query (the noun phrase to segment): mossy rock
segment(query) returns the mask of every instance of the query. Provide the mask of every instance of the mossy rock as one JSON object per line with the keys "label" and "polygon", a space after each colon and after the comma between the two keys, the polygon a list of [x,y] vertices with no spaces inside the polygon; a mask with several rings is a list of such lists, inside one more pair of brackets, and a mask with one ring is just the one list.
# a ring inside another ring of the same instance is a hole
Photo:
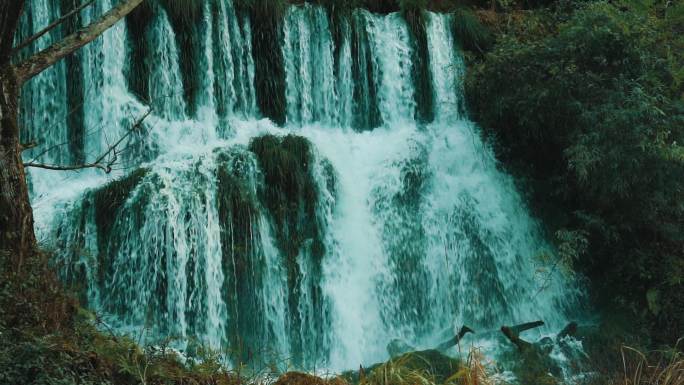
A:
{"label": "mossy rock", "polygon": [[445,382],[462,368],[461,362],[457,359],[447,356],[436,350],[427,350],[410,352],[391,359],[384,363],[379,363],[358,371],[351,371],[343,374],[343,378],[351,383],[369,385],[409,384],[420,383],[441,384]]}
{"label": "mossy rock", "polygon": [[130,194],[147,174],[149,170],[146,168],[141,168],[120,179],[116,180],[97,190],[93,193],[93,197],[95,206],[95,219],[98,231],[98,235],[107,236],[115,220],[119,210],[127,200]]}
{"label": "mossy rock", "polygon": [[306,138],[290,135],[279,137],[272,135],[265,135],[252,140],[249,148],[255,155],[264,177],[264,183],[260,191],[261,198],[274,220],[276,228],[276,234],[280,248],[289,259],[294,259],[308,239],[312,241],[315,258],[321,258],[324,252],[322,237],[316,215],[316,209],[318,202],[318,188],[313,173],[313,165],[315,161],[310,143]]}
{"label": "mossy rock", "polygon": [[112,240],[112,229],[122,208],[134,190],[148,173],[149,169],[145,168],[141,168],[120,179],[114,181],[92,192],[92,200],[94,207],[95,224],[97,229],[98,257],[98,278],[100,283],[104,280],[106,273],[108,264],[107,251]]}
{"label": "mossy rock", "polygon": [[513,370],[521,385],[554,385],[559,383],[559,379],[561,375],[560,369],[550,356],[535,346],[525,350],[526,351],[519,352],[520,356]]}
{"label": "mossy rock", "polygon": [[304,373],[298,372],[289,372],[284,374],[276,381],[274,385],[348,385],[347,381],[340,377],[336,377],[331,379],[324,379],[319,377]]}
{"label": "mossy rock", "polygon": [[[322,274],[322,260],[326,251],[324,239],[327,224],[317,214],[317,209],[320,203],[319,188],[314,170],[316,161],[311,144],[306,138],[293,135],[282,136],[265,135],[253,139],[248,148],[254,154],[263,177],[263,181],[259,187],[258,196],[261,203],[266,208],[271,219],[277,246],[281,253],[286,270],[288,286],[288,308],[293,317],[291,330],[293,346],[291,350],[294,364],[300,364],[307,349],[298,345],[300,341],[297,331],[302,320],[299,316],[299,298],[305,293],[313,299],[317,314],[324,314],[324,297],[319,284]],[[312,278],[309,283],[303,280],[298,260],[299,256],[305,256]],[[316,323],[319,330],[324,327],[322,316],[317,316]]]}

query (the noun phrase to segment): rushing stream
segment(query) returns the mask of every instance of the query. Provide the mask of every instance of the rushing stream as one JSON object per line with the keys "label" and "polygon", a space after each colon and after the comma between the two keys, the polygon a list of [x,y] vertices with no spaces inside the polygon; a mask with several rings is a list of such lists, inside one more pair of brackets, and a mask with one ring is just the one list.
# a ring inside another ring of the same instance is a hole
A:
{"label": "rushing stream", "polygon": [[[414,36],[401,14],[377,15],[358,9],[345,18],[332,18],[322,6],[291,6],[277,25],[276,39],[269,39],[246,11],[235,9],[230,0],[206,1],[191,22],[179,20],[154,0],[135,18],[121,22],[83,50],[35,78],[23,89],[22,112],[25,136],[41,144],[24,156],[48,163],[70,164],[91,161],[124,135],[111,175],[95,169],[64,173],[34,169],[29,172],[37,231],[42,241],[54,251],[65,281],[81,290],[81,301],[101,314],[112,327],[154,340],[171,337],[178,348],[191,350],[197,341],[246,359],[289,359],[296,367],[354,368],[388,358],[385,346],[395,337],[419,347],[433,347],[462,323],[484,332],[503,325],[541,319],[548,325],[535,335],[554,333],[579,312],[580,290],[551,266],[544,267],[539,256],[552,251],[535,221],[530,217],[510,177],[500,171],[492,153],[465,114],[461,86],[465,69],[450,15],[426,13],[423,40]],[[68,9],[69,1],[31,1],[21,28],[24,36],[40,29]],[[87,23],[116,1],[100,0],[80,14],[74,25]],[[493,349],[498,337],[483,333],[463,341]],[[68,24],[38,41],[37,50],[76,26]],[[151,107],[152,112],[134,131],[130,130]]]}

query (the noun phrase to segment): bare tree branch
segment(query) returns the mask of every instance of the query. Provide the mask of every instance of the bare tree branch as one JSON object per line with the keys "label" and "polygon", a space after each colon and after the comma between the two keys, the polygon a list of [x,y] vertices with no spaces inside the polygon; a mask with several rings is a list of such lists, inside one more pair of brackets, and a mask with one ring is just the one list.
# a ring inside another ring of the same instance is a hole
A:
{"label": "bare tree branch", "polygon": [[94,40],[141,4],[145,0],[122,0],[120,3],[104,14],[98,19],[87,26],[64,38],[60,41],[37,53],[28,58],[16,66],[16,71],[18,79],[18,83],[22,84],[57,62],[61,59]]}
{"label": "bare tree branch", "polygon": [[139,129],[144,121],[151,113],[152,109],[150,108],[144,115],[139,118],[131,128],[114,143],[108,147],[106,151],[96,158],[93,162],[74,165],[56,165],[31,162],[24,163],[24,167],[30,167],[61,171],[77,170],[91,168],[95,168],[103,170],[106,173],[110,173],[117,161],[120,153],[118,148],[121,143],[135,131]]}
{"label": "bare tree branch", "polygon": [[34,141],[29,141],[31,142],[24,143],[20,143],[20,151],[22,152],[26,150],[34,148],[38,146],[38,143]]}
{"label": "bare tree branch", "polygon": [[15,55],[22,50],[34,42],[47,33],[67,20],[71,17],[87,7],[93,4],[96,0],[89,0],[84,3],[48,25],[48,26],[28,38],[24,41],[17,45],[13,50],[12,55]]}

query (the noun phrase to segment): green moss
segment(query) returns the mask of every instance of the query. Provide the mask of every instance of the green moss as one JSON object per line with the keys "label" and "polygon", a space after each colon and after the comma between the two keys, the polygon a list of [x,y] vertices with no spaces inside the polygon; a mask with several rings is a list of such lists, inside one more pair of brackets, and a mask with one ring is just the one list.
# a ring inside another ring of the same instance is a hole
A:
{"label": "green moss", "polygon": [[279,125],[284,125],[286,121],[286,78],[284,60],[280,44],[282,40],[282,31],[283,17],[287,7],[287,2],[280,0],[273,1],[267,0],[241,0],[235,4],[239,12],[249,14],[252,28],[252,45],[255,70],[255,88],[258,107],[263,115]]}
{"label": "green moss", "polygon": [[199,356],[196,361],[190,360],[185,361],[176,353],[167,347],[168,341],[163,341],[156,347],[142,347],[130,338],[100,332],[95,326],[96,322],[92,315],[82,310],[71,310],[64,315],[73,320],[72,326],[46,334],[38,333],[33,329],[26,330],[22,333],[0,327],[0,381],[4,384],[32,384],[41,385],[64,384],[117,384],[121,385],[158,384],[236,385],[242,383],[238,376],[230,372],[221,365],[219,355],[206,353]]}
{"label": "green moss", "polygon": [[107,237],[113,224],[120,209],[128,198],[133,190],[147,174],[149,170],[145,168],[141,168],[122,178],[114,181],[103,187],[95,191],[93,194],[95,209],[95,220],[98,232],[97,233]]}
{"label": "green moss", "polygon": [[[291,330],[295,333],[292,339],[297,344],[301,343],[298,333],[300,322],[298,309],[300,290],[308,291],[314,302],[319,318],[323,316],[322,305],[322,295],[316,279],[311,279],[312,286],[301,288],[301,274],[297,258],[301,255],[308,260],[303,262],[312,266],[314,276],[321,276],[321,262],[325,252],[323,237],[324,225],[320,221],[316,212],[319,201],[319,194],[313,171],[315,161],[309,141],[305,138],[292,135],[281,137],[266,135],[252,140],[249,149],[255,154],[264,177],[264,182],[259,191],[261,200],[273,219],[276,240],[280,251],[285,259],[289,292],[288,305],[294,326]],[[296,361],[301,359],[304,351],[302,346],[294,345],[293,352]],[[316,346],[323,346],[323,341],[315,341]],[[322,327],[322,319],[317,319],[318,327]],[[322,331],[317,335],[322,336]]]}
{"label": "green moss", "polygon": [[145,168],[141,168],[121,179],[114,181],[92,193],[95,215],[95,222],[97,230],[98,248],[99,252],[98,257],[100,273],[100,279],[103,280],[106,269],[110,244],[113,235],[111,233],[112,228],[116,222],[120,210],[129,197],[131,193],[140,183],[147,174],[149,170]]}
{"label": "green moss", "polygon": [[487,51],[493,43],[492,33],[480,21],[478,17],[470,10],[465,8],[457,8],[453,13],[453,20],[452,25],[454,35],[463,49],[480,53]]}
{"label": "green moss", "polygon": [[402,4],[402,14],[407,23],[412,39],[413,50],[412,51],[412,61],[414,65],[413,74],[413,79],[417,106],[416,117],[419,122],[426,123],[431,123],[434,119],[434,91],[432,87],[432,76],[430,62],[430,56],[427,38],[424,1],[414,1],[409,4],[405,0]]}
{"label": "green moss", "polygon": [[203,1],[195,0],[158,0],[172,19],[180,20],[184,19],[190,22],[196,21],[201,17],[202,9],[202,4],[206,1],[215,1],[213,0],[207,0]]}
{"label": "green moss", "polygon": [[236,356],[242,362],[259,359],[251,349],[261,346],[264,337],[259,334],[259,328],[253,326],[262,324],[259,320],[262,315],[259,301],[265,300],[258,297],[263,267],[260,263],[258,253],[262,252],[258,247],[259,240],[253,238],[258,237],[259,204],[255,193],[252,189],[253,167],[248,153],[241,151],[231,151],[218,154],[217,184],[218,182],[217,204],[221,233],[222,264],[225,278],[223,288],[226,295],[228,314],[230,320],[228,334],[231,345],[236,348]]}
{"label": "green moss", "polygon": [[351,21],[351,47],[353,92],[354,101],[353,106],[354,128],[361,130],[369,130],[379,126],[383,123],[379,110],[376,85],[373,80],[374,67],[370,53],[370,43],[362,17],[364,16],[359,13],[353,13]]}
{"label": "green moss", "polygon": [[534,345],[529,345],[531,346],[522,351],[511,352],[511,357],[508,359],[514,361],[513,372],[521,385],[552,385],[559,384],[562,380],[561,371],[557,364],[551,357],[538,346]]}
{"label": "green moss", "polygon": [[267,135],[251,141],[250,149],[256,155],[265,179],[265,184],[261,192],[264,202],[275,221],[278,237],[290,261],[288,265],[295,265],[294,261],[307,235],[312,235],[316,231],[311,227],[315,221],[315,211],[317,200],[317,191],[311,171],[312,161],[310,144],[305,138],[289,135],[283,138]]}
{"label": "green moss", "polygon": [[[66,75],[67,107],[69,113],[66,118],[66,123],[68,131],[69,145],[69,152],[72,158],[70,163],[77,164],[85,163],[85,135],[86,129],[84,123],[85,114],[83,101],[85,93],[82,63],[82,53],[77,51],[65,58]],[[62,33],[65,35],[73,33],[80,28],[81,23],[81,19],[80,15],[74,15],[62,25]],[[62,13],[64,14],[78,7],[80,3],[75,0],[61,0],[60,4]]]}
{"label": "green moss", "polygon": [[406,368],[410,370],[419,370],[424,371],[432,375],[435,379],[436,383],[443,383],[461,368],[461,362],[458,360],[445,355],[436,350],[426,350],[422,351],[411,352],[396,358],[389,362],[399,363]]}
{"label": "green moss", "polygon": [[199,38],[202,18],[202,1],[190,0],[159,0],[167,14],[174,31],[179,54],[179,64],[183,82],[183,89],[189,115],[193,115],[196,111],[198,103],[197,98],[201,83],[201,77],[204,76],[198,69],[199,62],[197,59],[202,53],[202,48],[203,41]]}
{"label": "green moss", "polygon": [[146,35],[146,31],[153,16],[153,8],[150,2],[144,2],[139,6],[126,17],[126,28],[129,44],[129,59],[125,69],[125,73],[129,88],[133,93],[143,100],[150,100],[149,87],[149,79],[148,75],[150,70],[146,55],[148,51]]}

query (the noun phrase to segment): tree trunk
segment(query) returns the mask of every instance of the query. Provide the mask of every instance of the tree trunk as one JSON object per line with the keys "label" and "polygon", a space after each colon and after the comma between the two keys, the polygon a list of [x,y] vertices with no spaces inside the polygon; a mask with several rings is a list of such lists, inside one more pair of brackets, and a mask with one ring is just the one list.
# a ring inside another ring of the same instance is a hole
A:
{"label": "tree trunk", "polygon": [[30,57],[14,67],[11,59],[15,33],[25,0],[0,0],[0,269],[9,267],[16,272],[20,271],[25,258],[29,257],[36,250],[36,242],[33,225],[33,218],[21,155],[20,135],[18,123],[18,104],[21,85],[59,60],[95,39],[138,6],[144,0],[123,0],[89,25],[65,37],[60,41]]}
{"label": "tree trunk", "polygon": [[23,7],[24,0],[11,1],[0,0],[0,264],[8,263],[0,268],[10,267],[17,272],[21,269],[24,259],[34,251],[36,244],[33,226],[33,218],[21,155],[18,121],[18,104],[20,85],[14,68],[11,64],[10,59],[15,30]]}
{"label": "tree trunk", "polygon": [[0,228],[2,232],[0,236],[0,251],[8,252],[17,270],[20,270],[23,260],[27,254],[32,252],[35,246],[35,239],[33,227],[33,219],[20,149],[18,121],[18,104],[19,88],[14,69],[11,65],[0,66]]}

